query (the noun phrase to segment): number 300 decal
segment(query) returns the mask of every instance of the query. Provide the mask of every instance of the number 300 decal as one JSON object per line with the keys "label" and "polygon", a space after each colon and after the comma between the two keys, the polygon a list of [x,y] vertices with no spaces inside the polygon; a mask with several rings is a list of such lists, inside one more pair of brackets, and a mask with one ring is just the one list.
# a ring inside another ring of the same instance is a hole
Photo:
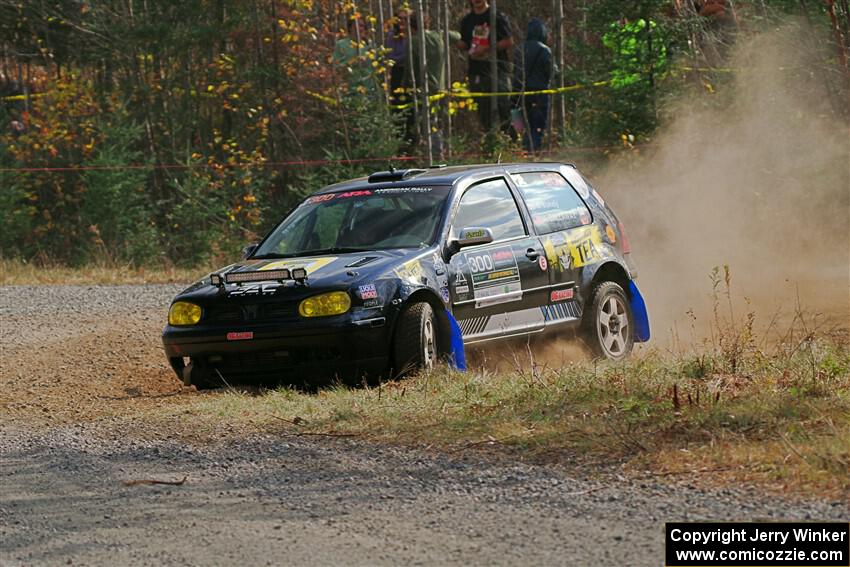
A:
{"label": "number 300 decal", "polygon": [[483,255],[473,256],[468,257],[471,272],[473,273],[486,272],[494,271],[494,264],[492,258],[488,253]]}

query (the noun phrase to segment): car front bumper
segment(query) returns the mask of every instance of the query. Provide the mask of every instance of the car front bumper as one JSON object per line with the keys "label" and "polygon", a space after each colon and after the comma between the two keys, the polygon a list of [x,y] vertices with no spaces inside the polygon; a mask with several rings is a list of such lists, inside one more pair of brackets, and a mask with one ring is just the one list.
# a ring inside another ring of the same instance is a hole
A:
{"label": "car front bumper", "polygon": [[205,376],[207,380],[223,379],[228,382],[280,381],[321,382],[337,379],[341,380],[381,374],[388,368],[391,332],[384,316],[371,319],[337,322],[325,328],[286,328],[270,325],[222,329],[166,327],[163,334],[164,349],[170,364],[180,378],[188,382],[185,369],[189,364],[190,372]]}

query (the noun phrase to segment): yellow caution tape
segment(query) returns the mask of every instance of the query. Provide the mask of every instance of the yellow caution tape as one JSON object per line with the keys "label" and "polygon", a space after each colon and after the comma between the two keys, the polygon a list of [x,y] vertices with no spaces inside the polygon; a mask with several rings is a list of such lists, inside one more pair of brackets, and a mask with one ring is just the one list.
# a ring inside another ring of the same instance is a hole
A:
{"label": "yellow caution tape", "polygon": [[13,95],[4,97],[0,97],[0,100],[9,101],[21,100],[25,100],[28,98],[38,98],[44,96],[49,93],[32,93],[28,95]]}
{"label": "yellow caution tape", "polygon": [[[435,102],[447,97],[456,98],[474,98],[516,96],[526,96],[546,94],[556,94],[594,87],[607,85],[609,81],[599,81],[587,84],[578,84],[558,88],[529,91],[487,92],[477,92],[454,89],[450,91],[442,91],[429,96],[429,102]],[[336,99],[311,90],[305,90],[306,94],[329,105],[335,106],[339,103]],[[26,95],[15,95],[0,98],[9,101],[26,99]],[[390,105],[393,109],[406,109],[412,107],[413,103]],[[30,98],[37,98],[50,93],[34,93],[29,95]],[[199,93],[205,95],[208,93]]]}
{"label": "yellow caution tape", "polygon": [[465,98],[488,97],[513,96],[527,96],[545,94],[558,94],[587,88],[607,85],[610,81],[598,81],[587,84],[578,84],[557,88],[532,91],[496,92],[476,92],[454,91],[451,96]]}
{"label": "yellow caution tape", "polygon": [[336,105],[338,100],[321,94],[310,90],[304,90],[307,94],[330,105]]}
{"label": "yellow caution tape", "polygon": [[680,70],[688,71],[703,72],[718,72],[729,73],[734,72],[737,70],[732,68],[714,67],[703,67],[681,66],[675,67]]}
{"label": "yellow caution tape", "polygon": [[[547,94],[557,94],[579,90],[587,88],[596,87],[607,85],[610,81],[598,81],[587,84],[579,84],[551,89],[546,89],[531,91],[487,92],[475,92],[456,89],[451,91],[443,91],[437,94],[429,96],[429,101],[432,102],[446,97],[457,98],[477,98],[492,97],[515,96],[527,96]],[[398,109],[406,109],[411,107],[414,103],[407,103],[399,105],[390,105],[391,108]]]}

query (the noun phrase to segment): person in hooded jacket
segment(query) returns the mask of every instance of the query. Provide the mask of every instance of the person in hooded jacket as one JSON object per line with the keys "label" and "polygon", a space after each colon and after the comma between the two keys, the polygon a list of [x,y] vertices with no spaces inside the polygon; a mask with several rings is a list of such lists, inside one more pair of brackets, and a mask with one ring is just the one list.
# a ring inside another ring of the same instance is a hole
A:
{"label": "person in hooded jacket", "polygon": [[[553,70],[552,50],[546,45],[547,30],[543,22],[535,17],[528,22],[525,42],[517,47],[514,57],[514,91],[523,92],[530,92],[549,89]],[[536,94],[528,95],[522,94],[515,105],[523,111],[526,127],[524,146],[527,151],[539,151],[542,145],[543,135],[547,127],[551,94]]]}

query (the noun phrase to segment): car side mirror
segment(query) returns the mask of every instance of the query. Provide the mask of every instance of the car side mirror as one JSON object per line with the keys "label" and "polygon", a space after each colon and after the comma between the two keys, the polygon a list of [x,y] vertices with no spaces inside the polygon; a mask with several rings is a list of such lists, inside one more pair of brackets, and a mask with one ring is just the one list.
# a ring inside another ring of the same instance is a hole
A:
{"label": "car side mirror", "polygon": [[476,245],[487,244],[493,242],[494,237],[491,229],[482,227],[468,227],[459,231],[459,236],[449,242],[449,249],[452,254],[456,253],[462,248]]}
{"label": "car side mirror", "polygon": [[248,245],[242,249],[242,255],[243,259],[247,259],[255,252],[258,247],[258,243],[253,243]]}

